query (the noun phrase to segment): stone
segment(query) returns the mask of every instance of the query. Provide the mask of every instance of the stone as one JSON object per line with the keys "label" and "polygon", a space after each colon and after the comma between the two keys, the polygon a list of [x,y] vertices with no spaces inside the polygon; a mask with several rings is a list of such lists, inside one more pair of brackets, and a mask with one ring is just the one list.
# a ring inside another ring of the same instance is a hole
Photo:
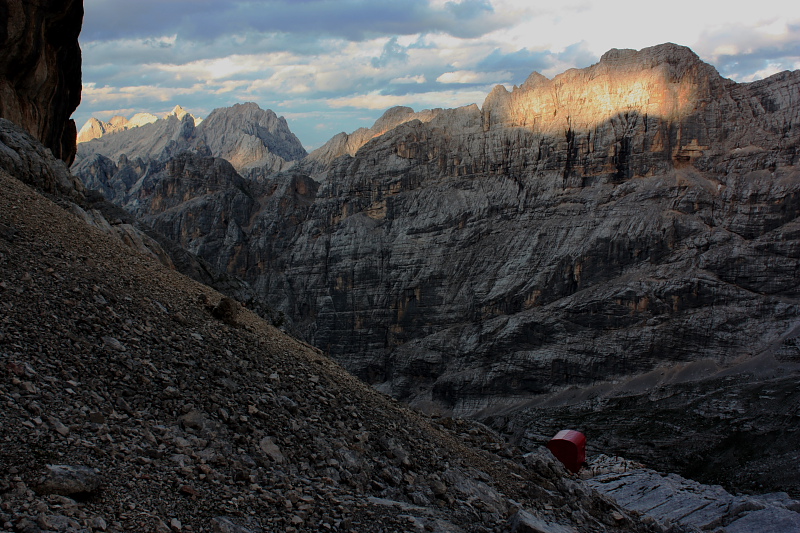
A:
{"label": "stone", "polygon": [[212,530],[216,533],[253,533],[251,530],[242,526],[238,525],[230,519],[226,517],[216,517],[211,520],[212,526]]}
{"label": "stone", "polygon": [[[591,487],[612,498],[625,509],[649,516],[663,525],[675,524],[699,530],[713,530],[723,525],[726,532],[765,531],[800,531],[800,513],[793,509],[794,501],[784,495],[739,496],[730,494],[720,486],[707,485],[673,474],[665,474],[640,467],[618,472],[603,473],[590,478],[587,482]],[[611,517],[617,522],[623,521],[624,516],[614,510]],[[609,464],[608,458],[600,457],[597,462]],[[594,458],[590,463],[590,470],[595,462]]]}
{"label": "stone", "polygon": [[578,533],[575,529],[557,524],[552,524],[547,522],[524,510],[519,510],[513,514],[509,520],[510,529],[511,533]]}
{"label": "stone", "polygon": [[212,313],[213,316],[226,323],[232,325],[236,325],[239,312],[241,308],[240,304],[232,298],[225,297],[221,299],[219,303],[213,308]]}
{"label": "stone", "polygon": [[43,495],[54,494],[65,496],[69,496],[77,494],[91,494],[97,491],[102,483],[102,478],[98,469],[79,465],[47,465],[45,473],[39,478],[35,487],[36,492]]}
{"label": "stone", "polygon": [[105,345],[112,350],[116,351],[125,352],[127,349],[119,340],[114,337],[110,336],[103,336],[102,339]]}
{"label": "stone", "polygon": [[37,523],[43,530],[50,531],[68,532],[79,531],[81,526],[79,522],[66,516],[60,515],[45,515],[43,514],[38,517]]}
{"label": "stone", "polygon": [[263,453],[264,453],[269,457],[276,463],[282,463],[286,460],[277,444],[274,441],[272,437],[265,437],[259,441],[259,447]]}
{"label": "stone", "polygon": [[63,437],[68,436],[70,432],[69,428],[64,425],[61,421],[53,417],[49,417],[48,422],[54,431],[58,433]]}

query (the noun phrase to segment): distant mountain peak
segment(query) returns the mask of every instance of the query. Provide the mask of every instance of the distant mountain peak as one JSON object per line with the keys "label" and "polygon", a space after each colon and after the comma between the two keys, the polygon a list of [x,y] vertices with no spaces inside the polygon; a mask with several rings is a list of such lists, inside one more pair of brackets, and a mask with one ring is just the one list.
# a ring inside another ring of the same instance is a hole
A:
{"label": "distant mountain peak", "polygon": [[188,114],[189,114],[182,106],[178,105],[176,105],[171,112],[167,114],[167,117],[174,116],[176,116],[179,120],[183,120],[184,117]]}
{"label": "distant mountain peak", "polygon": [[[107,122],[102,121],[94,117],[90,118],[81,129],[78,134],[78,143],[83,143],[106,135],[128,130],[150,124],[160,120],[157,115],[147,112],[138,112],[129,119],[121,115],[115,115]],[[163,115],[163,119],[167,119],[172,116],[177,117],[181,122],[187,114],[194,119],[195,125],[199,125],[202,119],[190,114],[186,109],[177,104],[170,113]]]}

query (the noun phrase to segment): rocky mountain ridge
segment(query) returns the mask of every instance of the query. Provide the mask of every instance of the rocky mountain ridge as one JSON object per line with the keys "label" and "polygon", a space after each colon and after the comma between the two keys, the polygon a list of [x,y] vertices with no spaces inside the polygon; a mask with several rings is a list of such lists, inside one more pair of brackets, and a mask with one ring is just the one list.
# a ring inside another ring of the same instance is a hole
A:
{"label": "rocky mountain ridge", "polygon": [[[140,112],[135,114],[129,119],[126,117],[118,115],[111,118],[108,122],[104,122],[94,117],[90,118],[81,128],[78,133],[77,143],[87,142],[94,139],[102,137],[103,135],[115,133],[153,123],[160,119],[156,115],[146,112]],[[162,119],[167,119],[171,116],[175,116],[179,120],[183,120],[184,116],[189,113],[179,105],[176,105],[171,112],[166,114]],[[202,122],[202,118],[192,116],[196,126]]]}
{"label": "rocky mountain ridge", "polygon": [[397,106],[388,110],[369,128],[362,127],[349,134],[343,132],[336,135],[323,145],[312,152],[302,160],[302,170],[298,166],[299,170],[318,180],[324,179],[334,160],[345,155],[354,156],[358,150],[373,138],[378,137],[400,125],[413,120],[428,122],[437,116],[442,110],[438,109],[416,112],[411,108],[403,106]]}
{"label": "rocky mountain ridge", "polygon": [[[92,168],[114,169],[110,177],[119,170],[129,180],[130,170],[123,170],[129,161],[134,161],[141,177],[150,161],[156,164],[184,151],[193,150],[203,155],[224,158],[242,173],[253,168],[269,173],[287,169],[297,160],[306,156],[306,152],[297,138],[289,129],[285,119],[268,110],[262,110],[253,102],[215,110],[204,120],[197,119],[179,106],[164,118],[131,127],[129,122],[119,121],[106,134],[80,143],[73,171],[85,177],[92,176]],[[106,128],[101,123],[98,127],[91,119],[87,124],[89,130]],[[90,188],[103,189],[103,183],[90,180]],[[87,137],[94,134],[87,130]]]}
{"label": "rocky mountain ridge", "polygon": [[[181,244],[247,280],[310,341],[379,389],[432,412],[489,417],[523,408],[536,397],[605,382],[626,381],[662,369],[698,362],[716,370],[780,348],[778,359],[793,362],[798,317],[797,170],[800,72],[782,73],[752,84],[738,84],[724,79],[687,48],[668,44],[639,51],[611,50],[593,67],[571,70],[550,80],[536,74],[511,92],[499,86],[478,106],[432,112],[422,120],[404,121],[349,153],[327,159],[318,183],[302,162],[287,171],[251,179],[224,178],[214,169],[211,193],[203,189],[201,167],[222,168],[201,154],[183,155],[157,175],[149,189],[113,182],[128,195],[128,207]],[[669,470],[680,470],[680,445],[672,441],[660,448]],[[613,426],[614,413],[601,407],[575,421],[578,427],[606,414]],[[638,445],[624,435],[616,441],[622,451]],[[794,472],[787,455],[775,467]],[[685,426],[704,434],[696,419]],[[759,433],[752,427],[742,429],[749,439]],[[722,432],[733,429],[723,416]],[[788,433],[777,436],[785,444],[792,438]]]}

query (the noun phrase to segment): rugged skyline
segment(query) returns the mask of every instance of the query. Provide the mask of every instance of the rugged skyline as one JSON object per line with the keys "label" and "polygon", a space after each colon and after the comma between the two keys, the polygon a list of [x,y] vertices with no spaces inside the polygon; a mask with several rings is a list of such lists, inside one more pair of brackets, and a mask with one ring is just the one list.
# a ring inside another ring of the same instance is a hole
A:
{"label": "rugged skyline", "polygon": [[91,115],[105,121],[118,114],[129,117],[140,110],[161,115],[179,104],[197,116],[206,116],[213,109],[251,100],[284,116],[308,150],[316,148],[337,133],[372,124],[389,106],[407,105],[417,109],[479,104],[495,84],[520,85],[533,69],[551,77],[567,69],[588,67],[610,48],[641,48],[669,41],[688,46],[725,76],[738,81],[753,81],[783,70],[800,69],[800,7],[769,0],[746,6],[728,2],[692,3],[682,0],[658,10],[630,1],[568,3],[562,7],[512,0],[414,0],[405,2],[323,1],[161,1],[147,0],[133,4],[114,0],[87,0],[82,40],[84,99],[74,116],[79,128]]}

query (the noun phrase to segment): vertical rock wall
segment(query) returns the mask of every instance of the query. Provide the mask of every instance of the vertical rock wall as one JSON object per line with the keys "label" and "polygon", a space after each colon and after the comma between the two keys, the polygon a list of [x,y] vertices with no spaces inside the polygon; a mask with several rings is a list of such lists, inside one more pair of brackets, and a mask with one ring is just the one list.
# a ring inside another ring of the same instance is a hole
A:
{"label": "vertical rock wall", "polygon": [[23,0],[0,0],[0,22],[0,44],[0,117],[8,119],[24,128],[51,150],[56,157],[70,164],[75,157],[77,131],[74,121],[69,118],[80,102],[81,88],[81,53],[78,40],[82,25],[84,11],[82,0],[49,0],[38,2]]}

